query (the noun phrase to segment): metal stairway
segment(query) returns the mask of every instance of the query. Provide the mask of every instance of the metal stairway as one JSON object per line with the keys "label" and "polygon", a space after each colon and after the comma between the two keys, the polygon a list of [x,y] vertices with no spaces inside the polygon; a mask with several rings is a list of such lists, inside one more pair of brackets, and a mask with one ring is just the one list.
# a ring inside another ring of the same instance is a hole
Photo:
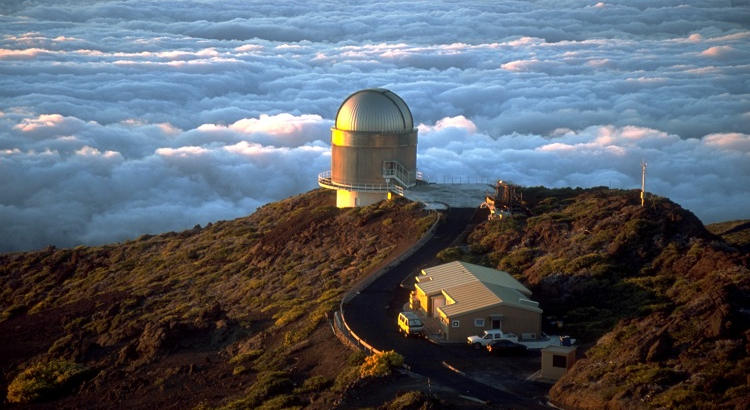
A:
{"label": "metal stairway", "polygon": [[342,189],[351,191],[370,192],[391,192],[399,195],[404,196],[406,190],[417,184],[414,182],[409,182],[417,179],[421,179],[421,173],[416,173],[408,171],[403,165],[396,161],[384,161],[382,168],[382,176],[384,179],[385,184],[346,184],[332,181],[331,170],[318,174],[318,186],[331,189]]}
{"label": "metal stairway", "polygon": [[414,173],[407,170],[403,165],[396,161],[384,161],[382,174],[388,186],[391,188],[390,191],[402,196],[404,195],[406,189],[410,188],[416,184],[409,182],[414,180]]}

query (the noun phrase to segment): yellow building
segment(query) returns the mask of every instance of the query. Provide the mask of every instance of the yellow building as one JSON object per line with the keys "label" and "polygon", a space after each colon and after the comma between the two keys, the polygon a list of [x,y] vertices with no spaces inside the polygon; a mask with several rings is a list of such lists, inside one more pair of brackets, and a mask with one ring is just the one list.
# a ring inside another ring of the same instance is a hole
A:
{"label": "yellow building", "polygon": [[444,334],[447,341],[464,342],[468,336],[479,334],[488,329],[500,329],[506,333],[513,333],[522,339],[535,339],[541,335],[541,318],[542,310],[537,302],[530,299],[531,291],[506,272],[469,263],[456,261],[424,269],[417,277],[412,302],[428,315],[439,319],[443,327]]}

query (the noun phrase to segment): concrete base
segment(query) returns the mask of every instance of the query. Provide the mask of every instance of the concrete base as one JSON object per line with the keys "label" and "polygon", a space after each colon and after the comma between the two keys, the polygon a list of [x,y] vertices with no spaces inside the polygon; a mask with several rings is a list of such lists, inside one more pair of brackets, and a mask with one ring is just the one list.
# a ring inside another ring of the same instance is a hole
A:
{"label": "concrete base", "polygon": [[361,192],[341,190],[337,190],[337,201],[336,206],[340,208],[361,207],[370,205],[381,201],[388,198],[386,193]]}

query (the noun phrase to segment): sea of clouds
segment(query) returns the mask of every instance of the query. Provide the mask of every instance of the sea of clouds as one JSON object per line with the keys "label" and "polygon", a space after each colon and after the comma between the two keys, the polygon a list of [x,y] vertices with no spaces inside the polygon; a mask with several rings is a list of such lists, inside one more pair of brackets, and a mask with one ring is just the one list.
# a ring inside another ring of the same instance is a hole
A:
{"label": "sea of clouds", "polygon": [[500,178],[526,185],[640,187],[640,160],[648,161],[647,190],[668,197],[697,214],[705,223],[750,217],[750,2],[709,0],[434,2],[257,2],[244,0],[190,1],[150,0],[92,1],[3,0],[0,6],[0,251],[105,243],[247,215],[260,205],[317,187],[316,175],[330,166],[330,129],[338,106],[347,95],[361,88],[386,87],[405,98],[419,127],[418,167],[437,181],[447,176]]}

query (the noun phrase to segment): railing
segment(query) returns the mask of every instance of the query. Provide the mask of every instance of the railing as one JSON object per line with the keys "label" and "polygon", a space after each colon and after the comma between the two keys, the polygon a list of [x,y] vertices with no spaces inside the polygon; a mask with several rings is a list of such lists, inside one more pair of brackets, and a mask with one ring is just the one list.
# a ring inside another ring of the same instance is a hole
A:
{"label": "railing", "polygon": [[409,171],[402,165],[396,161],[384,161],[383,164],[382,174],[384,178],[388,181],[392,178],[396,180],[402,187],[407,188],[414,186],[415,184],[411,182],[415,179],[413,176],[414,173]]}
{"label": "railing", "polygon": [[430,183],[445,184],[485,184],[494,186],[498,179],[490,177],[472,176],[464,176],[442,175],[444,176],[431,177]]}
{"label": "railing", "polygon": [[384,193],[392,190],[392,184],[346,184],[332,181],[331,174],[331,170],[318,174],[318,185],[324,188],[349,190],[351,191],[374,192],[382,192]]}
{"label": "railing", "polygon": [[318,175],[318,183],[320,187],[331,189],[339,189],[351,191],[368,192],[392,192],[404,197],[406,190],[416,185],[415,180],[424,181],[424,177],[423,173],[419,171],[413,172],[408,171],[403,165],[396,161],[383,161],[382,175],[385,180],[385,184],[349,184],[332,181],[331,170],[323,172]]}
{"label": "railing", "polygon": [[412,255],[434,236],[437,227],[441,222],[443,218],[437,218],[432,225],[419,241],[374,273],[360,280],[356,283],[343,295],[339,305],[338,311],[334,312],[334,316],[331,324],[335,335],[344,343],[350,347],[372,353],[377,353],[381,351],[360,338],[349,326],[344,315],[344,305],[365,289],[380,277]]}
{"label": "railing", "polygon": [[343,315],[343,310],[334,311],[334,325],[336,328],[334,331],[338,330],[342,334],[337,336],[341,341],[342,337],[349,343],[343,342],[359,350],[363,350],[372,354],[382,353],[382,351],[373,347],[354,333],[348,325]]}
{"label": "railing", "polygon": [[[393,192],[401,196],[405,195],[406,183],[404,186],[391,182],[390,178],[386,179],[386,184],[348,184],[332,181],[331,170],[320,173],[318,176],[318,183],[320,187],[331,189],[339,189],[351,191],[366,192],[376,192],[380,193]],[[396,180],[400,183],[402,181]]]}

